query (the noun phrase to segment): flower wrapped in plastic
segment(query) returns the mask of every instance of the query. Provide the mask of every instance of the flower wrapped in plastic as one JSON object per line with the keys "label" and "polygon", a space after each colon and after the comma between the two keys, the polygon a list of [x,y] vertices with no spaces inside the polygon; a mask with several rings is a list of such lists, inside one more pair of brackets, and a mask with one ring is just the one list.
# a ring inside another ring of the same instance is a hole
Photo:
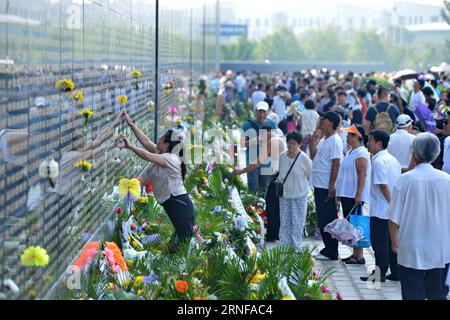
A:
{"label": "flower wrapped in plastic", "polygon": [[121,198],[125,197],[127,201],[127,212],[129,213],[131,210],[132,203],[137,200],[140,196],[141,194],[140,187],[140,183],[138,179],[121,179],[119,183],[119,194]]}

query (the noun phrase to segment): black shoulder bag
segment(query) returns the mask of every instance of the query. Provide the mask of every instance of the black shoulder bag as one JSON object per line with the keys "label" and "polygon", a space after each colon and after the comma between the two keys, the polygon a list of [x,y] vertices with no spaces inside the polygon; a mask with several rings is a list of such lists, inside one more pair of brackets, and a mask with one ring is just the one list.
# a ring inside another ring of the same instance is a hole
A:
{"label": "black shoulder bag", "polygon": [[283,191],[284,185],[292,169],[301,153],[301,150],[296,157],[287,174],[283,182],[276,182],[276,186],[275,184],[276,189],[275,190],[276,196],[281,197],[283,196]]}

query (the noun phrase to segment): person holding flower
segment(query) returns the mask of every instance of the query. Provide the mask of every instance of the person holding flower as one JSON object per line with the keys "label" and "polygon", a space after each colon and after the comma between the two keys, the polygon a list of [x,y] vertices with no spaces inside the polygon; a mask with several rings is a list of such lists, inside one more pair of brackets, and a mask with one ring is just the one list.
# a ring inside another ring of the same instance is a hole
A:
{"label": "person holding flower", "polygon": [[[169,130],[160,138],[156,144],[149,139],[135,124],[124,109],[120,115],[125,117],[126,121],[143,147],[143,148],[131,144],[128,138],[122,135],[121,138],[125,144],[125,147],[129,149],[144,160],[150,162],[149,166],[146,172],[144,183],[149,178],[152,182],[154,196],[158,203],[162,205],[169,217],[175,229],[178,240],[183,241],[187,240],[193,236],[194,216],[194,206],[184,186],[184,179],[187,171],[186,166],[181,158],[183,151],[181,147],[183,138],[175,131]],[[181,152],[176,153],[177,149]]]}

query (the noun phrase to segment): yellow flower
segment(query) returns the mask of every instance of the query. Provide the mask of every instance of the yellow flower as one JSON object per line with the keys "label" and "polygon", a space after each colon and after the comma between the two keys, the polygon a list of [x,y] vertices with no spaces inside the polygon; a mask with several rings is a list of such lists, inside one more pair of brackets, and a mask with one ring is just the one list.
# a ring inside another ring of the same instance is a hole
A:
{"label": "yellow flower", "polygon": [[199,269],[198,269],[194,271],[194,274],[199,275],[203,273],[203,270]]}
{"label": "yellow flower", "polygon": [[131,213],[133,214],[137,212],[135,211],[137,211],[135,207],[133,207],[131,209]]}
{"label": "yellow flower", "polygon": [[134,77],[136,79],[142,77],[142,73],[141,72],[137,70],[132,70],[134,71],[130,72],[129,76],[132,77]]}
{"label": "yellow flower", "polygon": [[111,291],[112,290],[116,288],[116,285],[115,284],[110,282],[109,284],[108,282],[108,287]]}
{"label": "yellow flower", "polygon": [[144,291],[142,290],[138,290],[137,293],[137,295],[142,296],[144,293]]}
{"label": "yellow flower", "polygon": [[93,165],[93,164],[87,161],[81,161],[75,164],[76,169],[77,168],[80,168],[85,171],[87,171],[91,169],[92,169]]}
{"label": "yellow flower", "polygon": [[79,112],[80,116],[84,116],[86,118],[92,117],[94,114],[94,112],[86,108],[84,109],[83,110]]}
{"label": "yellow flower", "polygon": [[56,90],[57,89],[60,89],[65,92],[66,91],[71,91],[73,90],[75,86],[71,79],[64,79],[62,80],[58,80],[55,85]]}
{"label": "yellow flower", "polygon": [[[126,262],[127,266],[131,266],[130,267],[134,264],[134,261],[130,259],[126,260]],[[130,237],[129,237],[130,239],[132,238]]]}
{"label": "yellow flower", "polygon": [[37,291],[31,288],[31,289],[28,290],[28,293],[31,298],[35,298],[37,295]]}
{"label": "yellow flower", "polygon": [[117,101],[118,99],[118,101],[121,105],[125,105],[128,101],[128,97],[125,95],[121,95],[123,96],[118,96]]}
{"label": "yellow flower", "polygon": [[144,277],[142,276],[137,276],[134,281],[134,287],[137,288],[143,283],[144,279]]}
{"label": "yellow flower", "polygon": [[266,275],[264,274],[262,274],[258,272],[251,280],[250,282],[251,284],[255,284],[258,283],[266,278]]}
{"label": "yellow flower", "polygon": [[135,179],[121,179],[119,183],[119,191],[120,197],[122,197],[126,194],[129,193],[135,197],[135,198],[139,198],[140,196],[140,184],[139,180]]}
{"label": "yellow flower", "polygon": [[283,296],[281,300],[293,300],[293,298],[289,296]]}
{"label": "yellow flower", "polygon": [[128,287],[130,285],[131,281],[130,280],[126,280],[123,282],[123,286],[126,287]]}
{"label": "yellow flower", "polygon": [[148,203],[148,198],[146,197],[140,197],[139,199],[138,197],[138,202],[142,204],[144,204]]}
{"label": "yellow flower", "polygon": [[21,257],[21,263],[26,266],[31,267],[38,266],[36,267],[41,267],[46,266],[49,262],[49,257],[46,250],[39,246],[31,246],[24,251]]}
{"label": "yellow flower", "polygon": [[80,90],[76,90],[75,92],[74,90],[70,96],[70,98],[72,101],[76,101],[80,103],[83,102],[84,99],[84,95],[83,94]]}

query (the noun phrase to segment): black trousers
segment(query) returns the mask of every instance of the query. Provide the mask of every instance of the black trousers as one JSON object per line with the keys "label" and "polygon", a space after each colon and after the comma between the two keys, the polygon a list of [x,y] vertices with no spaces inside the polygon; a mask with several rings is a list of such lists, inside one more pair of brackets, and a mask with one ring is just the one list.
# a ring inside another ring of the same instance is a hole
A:
{"label": "black trousers", "polygon": [[193,236],[194,214],[194,208],[193,204],[191,200],[187,194],[183,195],[177,196],[172,196],[165,202],[162,205],[169,217],[174,227],[179,240],[184,241],[189,240]]}
{"label": "black trousers", "polygon": [[375,217],[370,217],[370,226],[371,242],[375,257],[375,264],[379,267],[380,271],[380,276],[384,278],[389,267],[393,277],[398,277],[397,254],[392,251],[391,246],[391,241],[389,233],[388,220]]}
{"label": "black trousers", "polygon": [[428,270],[418,270],[409,268],[399,265],[399,273],[401,284],[402,296],[403,300],[423,300],[427,299],[432,300],[447,300],[447,296],[449,292],[449,287],[445,285],[446,278],[449,267],[448,263],[445,268]]}
{"label": "black trousers", "polygon": [[328,224],[337,219],[337,207],[335,199],[328,198],[328,190],[320,188],[314,188],[314,192],[316,209],[319,227],[325,248],[326,254],[330,257],[334,258],[338,258],[338,242],[335,238],[334,240],[329,233],[324,231],[324,227]]}
{"label": "black trousers", "polygon": [[266,207],[268,224],[267,225],[267,241],[274,241],[279,240],[280,218],[280,211],[279,198],[280,197],[276,196],[275,190],[276,188],[274,183],[269,183],[267,192],[266,197]]}

